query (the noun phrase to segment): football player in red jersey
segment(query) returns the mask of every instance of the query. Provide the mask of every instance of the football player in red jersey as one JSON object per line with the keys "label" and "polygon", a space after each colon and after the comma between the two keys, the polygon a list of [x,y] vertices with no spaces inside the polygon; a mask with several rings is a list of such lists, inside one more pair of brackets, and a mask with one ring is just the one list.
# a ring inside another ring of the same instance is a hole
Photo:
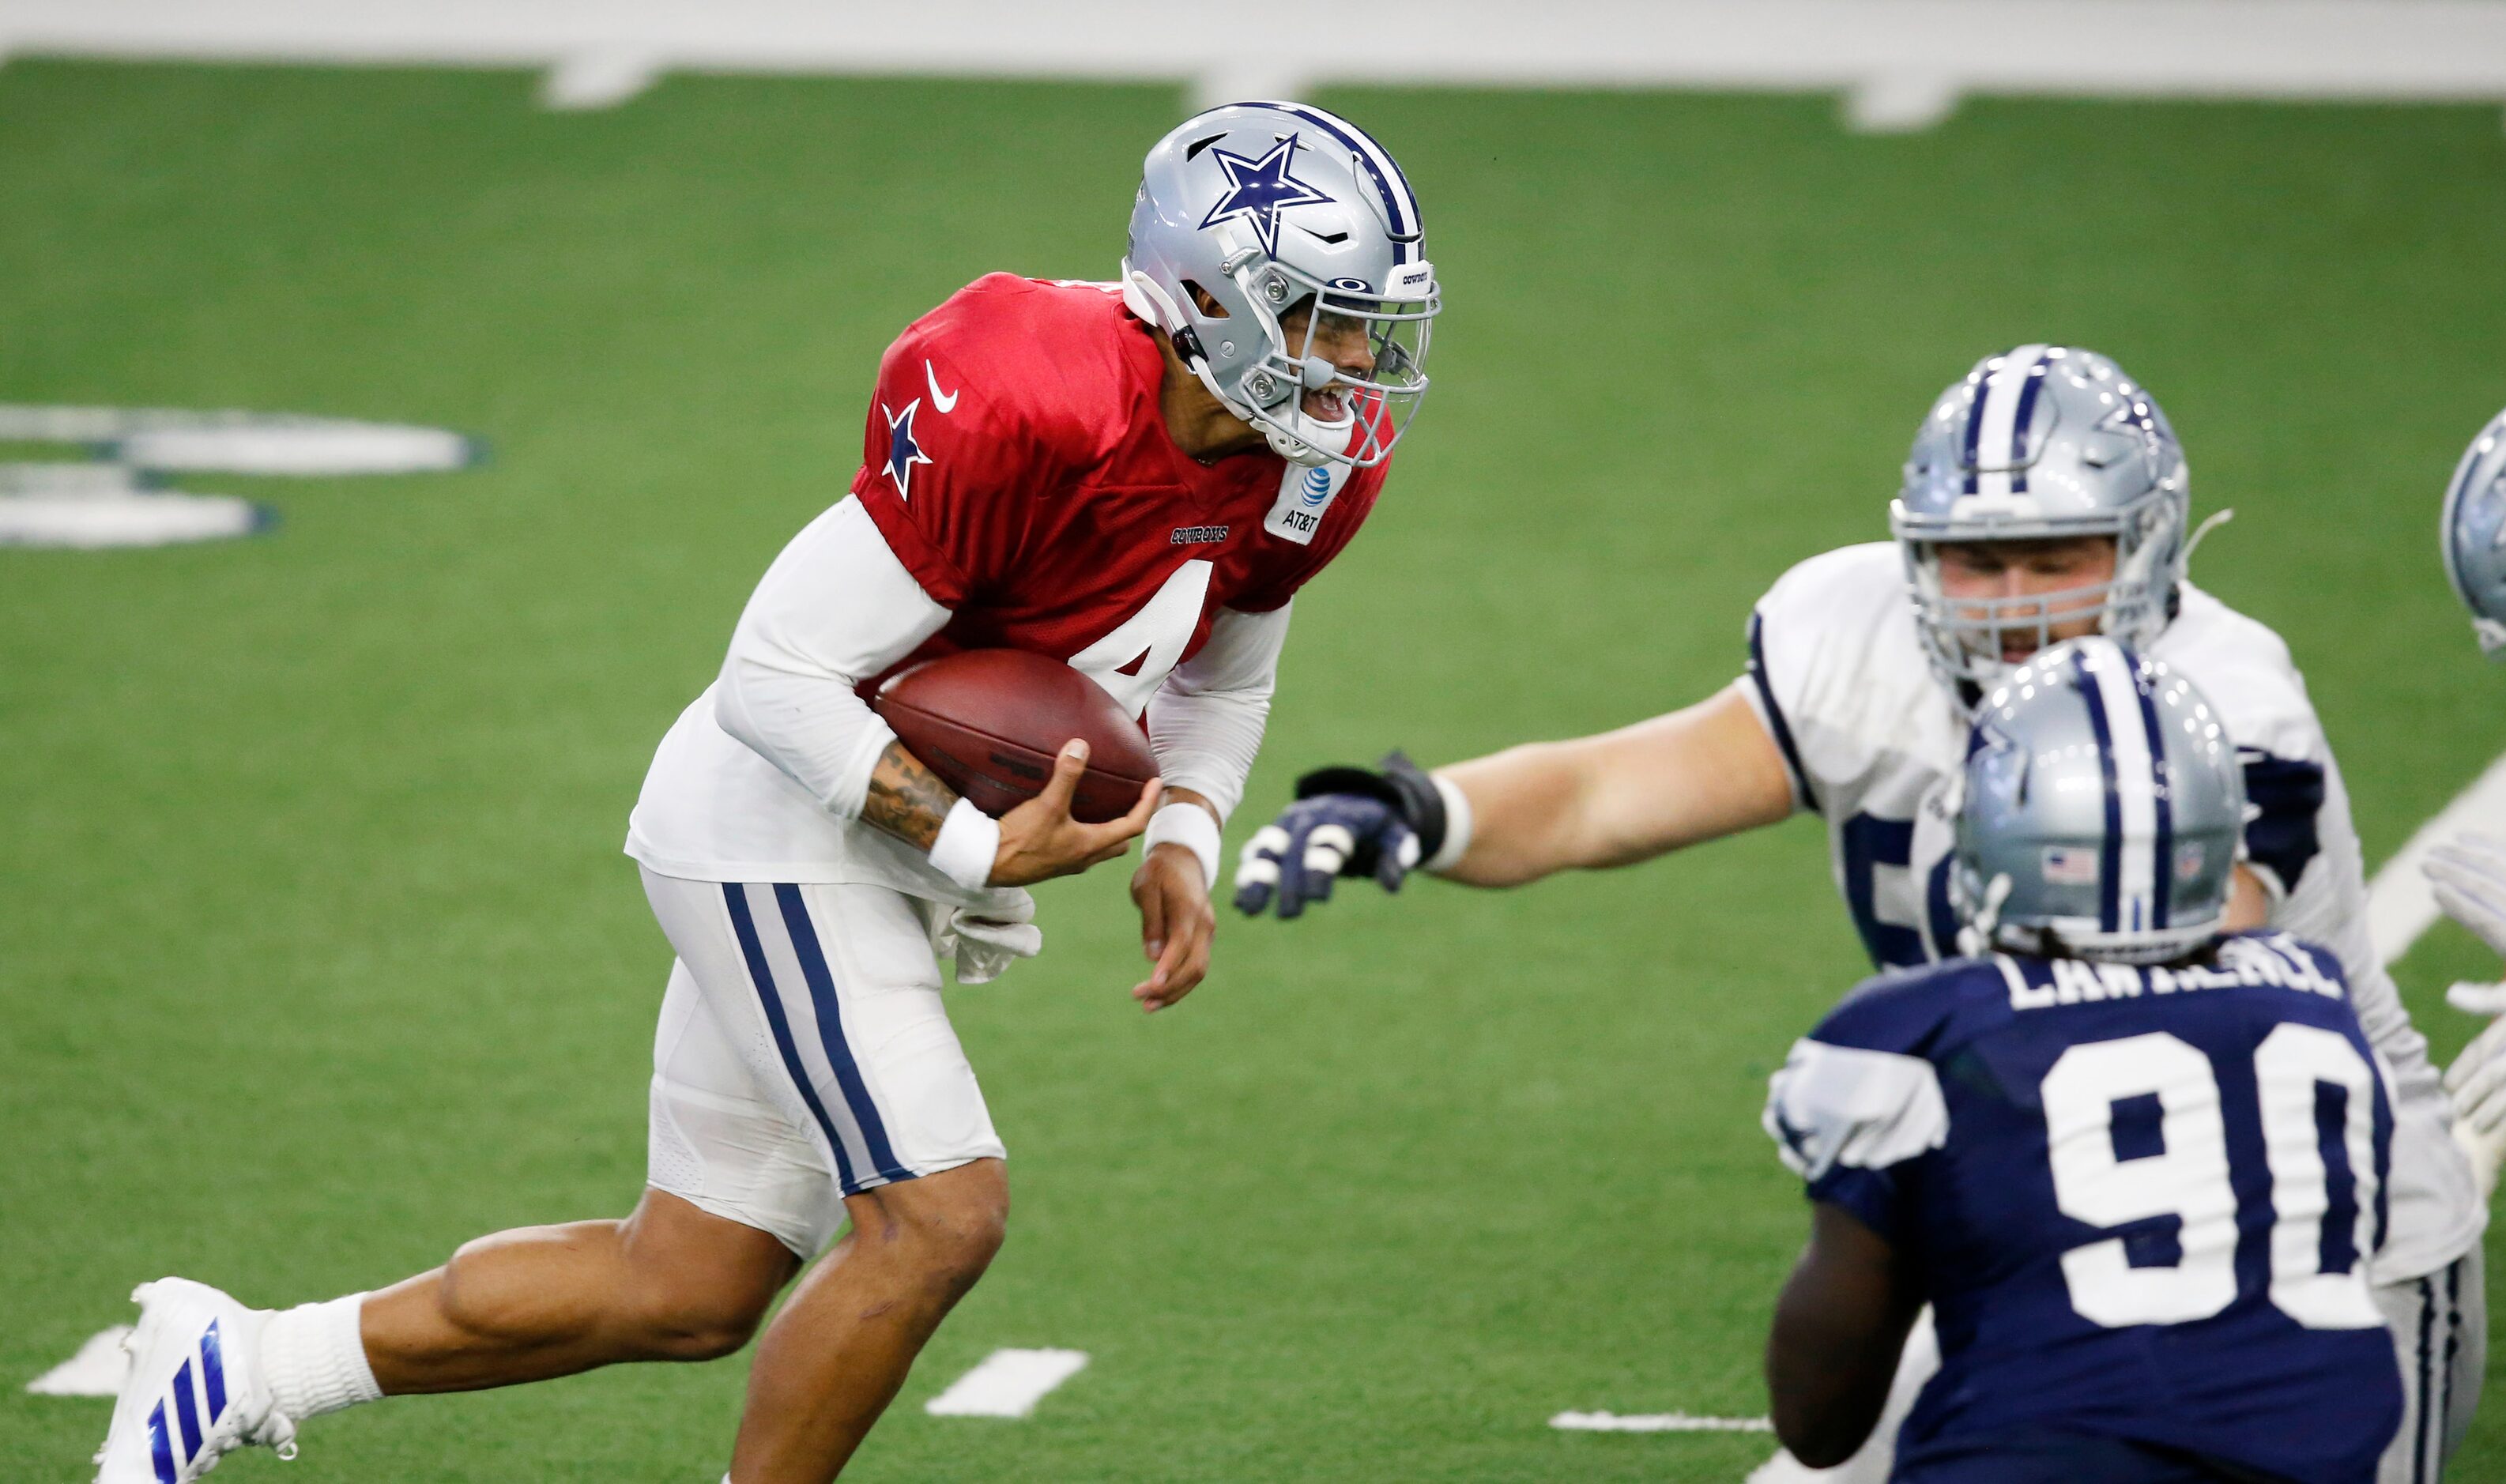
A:
{"label": "football player in red jersey", "polygon": [[[738,1350],[800,1268],[851,1224],[766,1330],[727,1478],[740,1484],[814,1484],[838,1473],[901,1383],[916,1352],[998,1249],[1008,1211],[1002,1147],[940,1000],[942,955],[976,982],[1041,947],[1024,883],[1083,870],[1148,839],[1132,887],[1151,971],[1132,993],[1151,1011],[1174,1005],[1206,972],[1219,833],[1259,747],[1293,594],[1348,543],[1374,505],[1393,446],[1424,393],[1427,330],[1440,302],[1409,185],[1382,147],[1341,119],[1298,104],[1227,106],[1187,122],[1148,155],[1120,284],[983,277],[910,328],[883,357],[852,494],[804,529],[771,565],[739,619],[722,671],[662,740],[630,823],[627,847],[676,956],[661,1013],[651,1088],[649,1188],[628,1218],[508,1231],[467,1244],[444,1266],[376,1291],[272,1313],[181,1278],[143,1287],[133,1369],[99,1462],[110,1484],[185,1484],[239,1444],[291,1448],[306,1418],[383,1396],[499,1387],[632,1360],[707,1359]],[[1044,795],[993,821],[911,757],[866,702],[882,677],[922,657],[979,647],[1014,647],[1068,660],[1142,718],[1164,775],[1127,819],[1091,827],[1067,812],[1085,750],[1066,748]]]}

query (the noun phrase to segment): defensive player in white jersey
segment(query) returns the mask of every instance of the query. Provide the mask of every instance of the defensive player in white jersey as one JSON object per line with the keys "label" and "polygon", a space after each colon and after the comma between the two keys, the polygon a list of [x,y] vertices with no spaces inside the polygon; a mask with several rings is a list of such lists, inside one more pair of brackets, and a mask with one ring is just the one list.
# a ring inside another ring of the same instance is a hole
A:
{"label": "defensive player in white jersey", "polygon": [[[1750,616],[1746,674],[1702,703],[1601,735],[1524,746],[1426,773],[1396,753],[1379,769],[1325,768],[1299,781],[1299,800],[1248,843],[1235,879],[1238,909],[1295,917],[1340,875],[1372,875],[1391,887],[1414,866],[1465,884],[1504,888],[1568,869],[1621,866],[1813,810],[1827,820],[1833,878],[1876,965],[1914,966],[1956,953],[1947,889],[1956,776],[1980,689],[2056,640],[2106,633],[2169,665],[2207,693],[2241,754],[2251,806],[2230,928],[2274,925],[2334,949],[2348,974],[2360,1018],[2391,1070],[2396,1109],[2390,1239],[2375,1275],[2408,1385],[2410,1406],[2382,1477],[2424,1484],[2467,1426],[2484,1362],[2486,1327],[2478,1240],[2487,1220],[2468,1163],[2450,1136],[2447,1096],[2369,936],[2360,853],[2342,778],[2285,645],[2187,580],[2189,504],[2183,451],[2155,401],[2103,355],[2037,343],[1986,359],[1939,398],[1917,432],[1891,516],[1895,542],[1844,548],[1805,561],[1778,580]],[[1840,1478],[1884,1478],[1889,1426]]]}
{"label": "defensive player in white jersey", "polygon": [[[2488,421],[2465,450],[2448,486],[2441,521],[2442,554],[2450,584],[2469,612],[2480,648],[2491,661],[2506,661],[2506,411]],[[2448,1069],[2445,1082],[2456,1105],[2455,1134],[2470,1154],[2486,1194],[2493,1188],[2500,1164],[2506,1158],[2506,983],[2459,983],[2449,989],[2448,1000],[2458,1007],[2492,1019]],[[2432,850],[2424,867],[2441,907],[2506,959],[2506,837],[2469,830]]]}

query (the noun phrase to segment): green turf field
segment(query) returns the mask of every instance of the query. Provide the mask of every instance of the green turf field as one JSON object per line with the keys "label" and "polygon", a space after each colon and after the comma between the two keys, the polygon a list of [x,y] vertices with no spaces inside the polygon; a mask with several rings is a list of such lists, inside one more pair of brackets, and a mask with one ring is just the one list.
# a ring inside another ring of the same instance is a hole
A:
{"label": "green turf field", "polygon": [[[245,543],[112,554],[0,550],[0,1475],[36,1484],[82,1479],[110,1406],[19,1390],[110,1322],[134,1281],[178,1270],[270,1304],[382,1284],[499,1226],[623,1213],[640,1185],[649,1033],[668,959],[618,843],[652,745],[713,670],[746,590],[787,536],[843,491],[877,352],[910,318],[983,270],[1110,277],[1141,152],[1177,115],[1167,89],[678,79],[610,114],[536,112],[525,76],[73,65],[18,60],[0,70],[0,401],[254,408],[434,423],[490,440],[486,468],[399,480],[193,480],[279,504],[283,527]],[[1700,697],[1736,673],[1746,605],[1795,558],[1880,533],[1903,447],[1935,391],[1987,349],[2046,337],[2110,350],[2160,392],[2191,452],[2198,509],[2238,508],[2198,576],[2291,639],[2344,759],[2374,861],[2506,747],[2506,719],[2434,561],[2436,499],[2462,442],[2506,398],[2506,147],[2494,110],[1973,103],[1935,134],[1851,138],[1825,99],[1334,93],[1408,164],[1448,293],[1431,398],[1367,535],[1307,596],[1244,832],[1301,766],[1402,744],[1430,760],[1614,724]],[[1214,979],[1181,1011],[1144,1021],[1119,873],[1047,888],[1048,956],[952,1003],[1015,1161],[1011,1244],[932,1347],[850,1475],[865,1481],[1736,1480],[1769,1449],[1763,1437],[1561,1435],[1545,1422],[1562,1408],[1759,1414],[1762,1326],[1806,1218],[1756,1123],[1766,1072],[1863,966],[1810,822],[1680,860],[1493,897],[1426,882],[1395,901],[1357,892],[1303,925],[1225,923]],[[288,1479],[711,1481],[723,1465],[746,1362],[622,1370],[501,1395],[394,1402],[314,1424]],[[1078,1347],[1094,1362],[1022,1424],[927,1418],[919,1403],[998,1345]],[[2402,966],[2420,1021],[2448,1055],[2473,1027],[2439,998],[2483,954],[2447,926]],[[2505,1401],[2482,1421],[2460,1478],[2506,1474]],[[282,1476],[255,1456],[220,1479]]]}

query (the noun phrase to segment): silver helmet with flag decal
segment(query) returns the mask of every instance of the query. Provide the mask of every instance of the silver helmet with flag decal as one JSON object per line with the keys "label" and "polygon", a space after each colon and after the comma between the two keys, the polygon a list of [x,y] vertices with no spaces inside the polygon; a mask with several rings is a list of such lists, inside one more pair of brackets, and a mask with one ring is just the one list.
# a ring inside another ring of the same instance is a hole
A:
{"label": "silver helmet with flag decal", "polygon": [[[1225,406],[1263,432],[1273,450],[1299,465],[1369,467],[1386,458],[1425,394],[1428,329],[1441,304],[1433,267],[1425,258],[1417,203],[1398,164],[1374,139],[1330,112],[1290,102],[1247,102],[1214,109],[1189,120],[1159,142],[1146,158],[1122,271],[1126,304],[1135,316],[1166,333],[1180,358]],[[1362,330],[1368,366],[1357,372],[1316,352]]]}
{"label": "silver helmet with flag decal", "polygon": [[[2187,559],[2188,480],[2184,453],[2156,401],[2106,356],[2074,347],[2031,343],[1986,359],[1941,395],[1916,435],[1891,512],[1891,528],[1903,551],[1928,656],[1945,681],[1988,688],[2009,670],[2005,640],[2014,635],[2034,650],[2052,644],[2055,626],[2094,616],[2097,631],[2137,648],[2153,641],[2169,620]],[[2025,597],[1951,598],[1943,591],[1939,548],[1947,544],[2057,540],[2084,536],[2111,537],[2117,549],[2110,581]]]}
{"label": "silver helmet with flag decal", "polygon": [[2161,963],[2192,951],[2223,930],[2242,830],[2245,797],[2235,747],[2214,708],[2186,678],[2103,637],[2056,645],[2014,668],[1979,706],[1962,781],[1950,887],[1975,952],[1987,946],[2129,963]]}

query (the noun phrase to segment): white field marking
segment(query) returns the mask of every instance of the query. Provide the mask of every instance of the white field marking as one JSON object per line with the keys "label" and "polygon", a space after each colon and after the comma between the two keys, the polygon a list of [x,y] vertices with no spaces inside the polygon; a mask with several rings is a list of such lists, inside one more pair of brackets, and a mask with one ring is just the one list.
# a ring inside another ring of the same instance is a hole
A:
{"label": "white field marking", "polygon": [[1070,1350],[999,1348],[924,1405],[928,1415],[1025,1418],[1041,1399],[1090,1363],[1087,1353]]}
{"label": "white field marking", "polygon": [[143,548],[235,539],[268,529],[276,517],[267,507],[235,497],[166,492],[0,493],[0,547],[74,549]]}
{"label": "white field marking", "polygon": [[89,444],[105,460],[140,470],[299,477],[330,477],[455,471],[473,466],[484,457],[483,445],[457,433],[427,427],[289,413],[0,404],[0,441]]}
{"label": "white field marking", "polygon": [[[2506,6],[2483,0],[1447,0],[1392,47],[1318,49],[1301,58],[1307,84],[1894,91],[1898,75],[1920,74],[1956,92],[2002,95],[2506,102]],[[141,59],[552,69],[592,53],[642,54],[661,70],[723,74],[984,76],[1180,83],[1231,67],[1223,34],[1176,24],[1166,0],[959,0],[945,6],[829,5],[823,0],[638,0],[516,5],[507,0],[365,0],[350,6],[275,0],[8,0],[0,4],[0,53]],[[1344,0],[1272,0],[1268,12],[1281,34],[1321,34],[1347,21]],[[2130,36],[2130,46],[2081,46],[2089,36]]]}
{"label": "white field marking", "polygon": [[1604,1411],[1587,1412],[1565,1411],[1551,1418],[1550,1427],[1562,1431],[1624,1432],[1703,1431],[1764,1432],[1772,1431],[1771,1419],[1761,1417],[1751,1418],[1698,1416],[1684,1413],[1619,1415]]}
{"label": "white field marking", "polygon": [[647,90],[658,82],[664,71],[659,59],[646,53],[601,49],[563,58],[544,74],[538,97],[543,107],[555,111],[595,111],[619,106]]}
{"label": "white field marking", "polygon": [[1873,134],[1923,132],[1939,125],[1954,112],[1959,100],[1959,87],[1949,78],[1923,73],[1889,73],[1868,79],[1845,90],[1841,111],[1845,126],[1852,132]]}
{"label": "white field marking", "polygon": [[129,1366],[129,1358],[121,1346],[132,1331],[129,1325],[115,1325],[99,1332],[82,1344],[75,1356],[28,1383],[25,1390],[32,1395],[109,1397],[118,1396]]}
{"label": "white field marking", "polygon": [[2406,844],[2379,869],[2370,884],[2368,909],[2372,937],[2381,960],[2388,965],[2398,961],[2441,914],[2435,897],[2420,868],[2431,848],[2466,829],[2506,833],[2506,756],[2502,756],[2465,790],[2412,835]]}

